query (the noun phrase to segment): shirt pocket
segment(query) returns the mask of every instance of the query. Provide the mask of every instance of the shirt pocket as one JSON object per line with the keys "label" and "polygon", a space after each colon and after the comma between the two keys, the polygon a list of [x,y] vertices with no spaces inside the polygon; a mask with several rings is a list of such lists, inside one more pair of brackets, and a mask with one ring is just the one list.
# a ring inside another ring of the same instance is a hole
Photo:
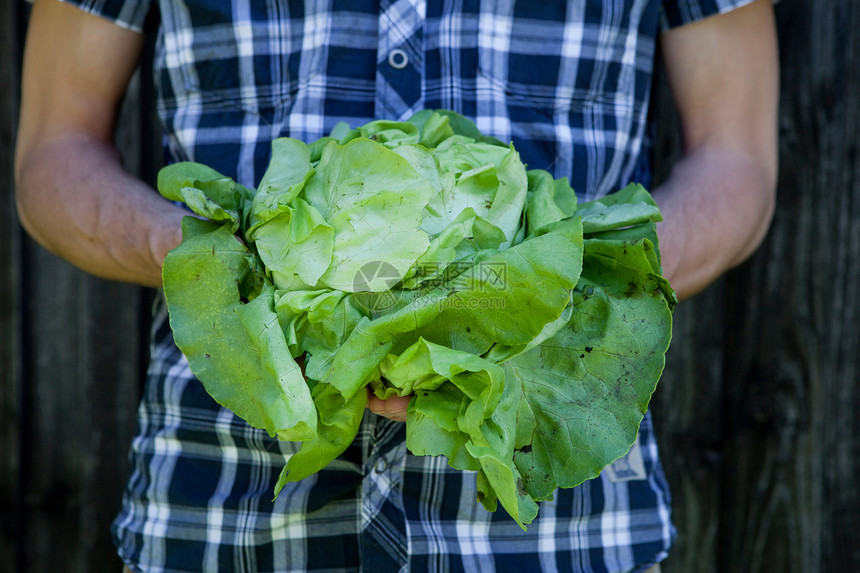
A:
{"label": "shirt pocket", "polygon": [[159,40],[161,47],[161,79],[166,107],[180,108],[190,105],[201,105],[204,110],[231,109],[255,113],[268,109],[289,106],[297,91],[322,72],[325,54],[322,40],[326,27],[320,24],[319,12],[313,10],[313,3],[290,0],[187,0],[183,3],[162,2],[163,33]]}

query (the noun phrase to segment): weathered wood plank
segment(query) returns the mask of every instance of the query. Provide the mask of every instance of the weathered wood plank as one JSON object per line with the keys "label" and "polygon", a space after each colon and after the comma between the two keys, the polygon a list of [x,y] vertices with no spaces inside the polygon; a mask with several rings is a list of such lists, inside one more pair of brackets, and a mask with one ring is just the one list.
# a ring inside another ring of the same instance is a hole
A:
{"label": "weathered wood plank", "polygon": [[32,339],[25,341],[36,360],[30,380],[33,396],[27,431],[28,481],[24,486],[28,520],[25,543],[28,571],[77,571],[112,570],[104,564],[112,562],[113,571],[119,567],[106,527],[118,507],[132,420],[127,411],[133,410],[139,383],[137,363],[138,346],[136,288],[94,279],[34,246],[30,251],[34,276],[32,296],[39,304],[28,305],[28,318],[32,323]]}
{"label": "weathered wood plank", "polygon": [[722,465],[721,441],[723,432],[722,397],[723,364],[722,359],[723,331],[720,312],[723,289],[721,281],[676,308],[672,347],[667,356],[667,366],[652,405],[663,464],[673,495],[673,519],[680,535],[664,568],[665,573],[717,573],[717,527],[721,510],[720,487],[720,472]]}
{"label": "weathered wood plank", "polygon": [[860,346],[860,166],[860,8],[856,2],[831,0],[817,3],[784,2],[777,8],[783,66],[780,202],[768,240],[744,275],[735,275],[727,300],[727,332],[733,333],[726,350],[727,415],[732,421],[723,486],[727,511],[722,515],[723,570],[807,572],[860,571],[860,500],[855,492],[860,472],[860,449],[853,438],[860,429],[857,359]]}
{"label": "weathered wood plank", "polygon": [[0,573],[10,573],[16,570],[18,555],[14,534],[20,528],[23,512],[19,503],[20,451],[21,432],[20,419],[20,405],[22,401],[23,375],[22,355],[19,335],[22,323],[21,308],[22,287],[18,280],[21,268],[21,233],[15,211],[13,171],[13,155],[19,94],[20,8],[17,2],[0,3],[0,556]]}

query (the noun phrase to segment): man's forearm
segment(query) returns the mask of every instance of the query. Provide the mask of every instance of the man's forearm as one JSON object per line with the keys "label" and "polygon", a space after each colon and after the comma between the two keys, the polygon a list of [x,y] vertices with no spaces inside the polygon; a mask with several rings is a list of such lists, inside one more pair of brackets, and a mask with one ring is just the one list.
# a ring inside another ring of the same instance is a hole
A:
{"label": "man's forearm", "polygon": [[777,170],[777,126],[779,74],[775,24],[770,0],[758,0],[741,8],[665,32],[661,37],[668,82],[678,109],[685,152],[668,179],[654,194],[664,214],[664,222],[658,227],[665,273],[682,299],[697,293],[727,270],[743,261],[758,247],[768,228],[774,207]]}
{"label": "man's forearm", "polygon": [[664,272],[681,300],[700,291],[726,271],[745,260],[760,244],[768,229],[774,208],[775,169],[771,167],[774,163],[729,150],[701,148],[687,155],[676,164],[669,179],[653,192],[665,219],[658,227]]}
{"label": "man's forearm", "polygon": [[115,149],[98,139],[84,134],[66,134],[24,150],[17,163],[17,193],[19,216],[24,227],[38,242],[52,252],[90,273],[101,277],[151,286],[160,286],[163,257],[181,240],[180,222],[184,213],[180,208],[165,200],[142,182],[124,171]]}

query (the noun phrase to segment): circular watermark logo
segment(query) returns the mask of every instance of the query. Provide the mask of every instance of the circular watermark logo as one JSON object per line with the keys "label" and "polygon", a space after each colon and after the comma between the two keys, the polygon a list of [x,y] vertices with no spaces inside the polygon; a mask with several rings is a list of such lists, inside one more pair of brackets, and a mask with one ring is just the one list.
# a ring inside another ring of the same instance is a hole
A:
{"label": "circular watermark logo", "polygon": [[399,300],[398,294],[391,290],[400,282],[401,278],[399,271],[392,265],[384,261],[370,261],[359,268],[353,280],[353,290],[356,302],[367,311],[376,314],[393,308]]}

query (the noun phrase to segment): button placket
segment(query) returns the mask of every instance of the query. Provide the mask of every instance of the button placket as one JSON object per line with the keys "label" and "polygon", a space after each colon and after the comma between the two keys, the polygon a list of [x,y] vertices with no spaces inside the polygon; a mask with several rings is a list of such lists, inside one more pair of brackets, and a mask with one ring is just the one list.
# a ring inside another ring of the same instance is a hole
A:
{"label": "button placket", "polygon": [[423,31],[426,15],[426,0],[382,0],[380,5],[375,112],[377,116],[395,120],[404,119],[422,107],[423,91]]}

